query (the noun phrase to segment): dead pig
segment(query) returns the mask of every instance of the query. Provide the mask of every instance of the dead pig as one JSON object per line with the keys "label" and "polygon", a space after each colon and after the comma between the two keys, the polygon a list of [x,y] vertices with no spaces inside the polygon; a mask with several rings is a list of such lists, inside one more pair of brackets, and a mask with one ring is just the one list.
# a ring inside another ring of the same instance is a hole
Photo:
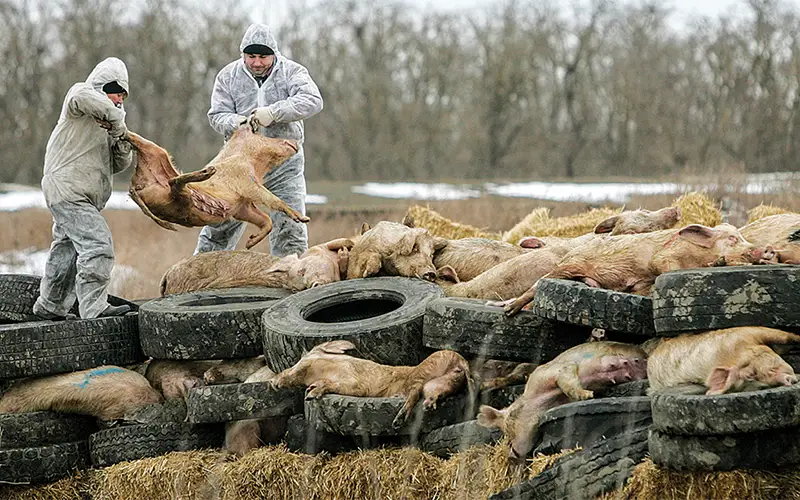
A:
{"label": "dead pig", "polygon": [[348,341],[331,341],[317,345],[301,358],[294,366],[279,373],[272,381],[277,388],[307,386],[306,399],[313,399],[329,393],[362,397],[385,397],[404,396],[405,402],[392,424],[397,428],[403,425],[421,398],[425,409],[435,408],[439,398],[456,393],[466,386],[471,390],[473,382],[467,361],[457,352],[446,350],[436,351],[416,366],[389,366],[344,354],[350,350],[355,349],[355,345]]}
{"label": "dead pig", "polygon": [[434,239],[427,229],[409,227],[408,225],[386,221],[381,221],[371,228],[367,225],[364,226],[362,235],[358,238],[350,253],[346,279],[362,278],[380,275],[415,277],[434,282],[436,276],[436,270],[433,263],[433,256],[435,248]]}
{"label": "dead pig", "polygon": [[800,344],[800,335],[765,327],[750,326],[724,329],[695,334],[686,334],[673,338],[664,339],[653,351],[648,360],[648,376],[651,391],[678,387],[690,390],[698,385],[704,387],[705,393],[710,395],[761,389],[783,385],[788,386],[797,382],[797,377],[792,367],[779,356],[768,344]]}
{"label": "dead pig", "polygon": [[453,268],[461,281],[468,281],[499,264],[526,253],[526,249],[516,245],[500,241],[483,238],[467,238],[452,240],[436,237],[435,242],[435,250],[433,262],[437,269],[447,266]]}
{"label": "dead pig", "polygon": [[765,217],[750,223],[740,228],[741,234],[749,241],[758,246],[770,246],[774,248],[779,263],[794,264],[800,264],[800,214],[794,213],[785,213]]}
{"label": "dead pig", "polygon": [[88,370],[38,378],[22,379],[14,382],[0,400],[0,413],[13,413],[43,411],[54,411],[90,415],[105,421],[120,419],[146,406],[164,401],[161,394],[150,385],[146,378],[136,372],[115,366],[101,366]]}
{"label": "dead pig", "polygon": [[549,362],[536,368],[528,378],[524,393],[507,408],[499,410],[484,404],[479,408],[478,423],[486,427],[499,427],[510,442],[509,459],[514,460],[523,460],[538,442],[538,426],[541,415],[547,410],[572,401],[579,401],[593,398],[593,391],[615,384],[647,378],[647,357],[643,350],[633,345],[604,341],[582,344],[568,349]]}
{"label": "dead pig", "polygon": [[349,256],[349,250],[354,245],[350,239],[343,238],[310,247],[299,258],[295,253],[279,259],[268,254],[245,250],[219,251],[201,253],[187,258],[171,266],[162,277],[160,288],[162,296],[208,289],[218,289],[253,286],[277,288],[285,288],[293,291],[297,291],[340,280],[346,273]]}
{"label": "dead pig", "polygon": [[594,229],[594,233],[609,233],[610,235],[633,234],[643,233],[672,228],[677,224],[681,216],[681,212],[679,207],[673,206],[663,208],[655,211],[651,211],[644,209],[625,211],[617,215],[612,216],[597,224]]}
{"label": "dead pig", "polygon": [[153,388],[160,391],[166,399],[185,399],[190,389],[207,385],[241,382],[254,372],[265,365],[263,355],[258,357],[235,360],[195,360],[191,361],[171,360],[152,360],[148,366],[145,376]]}
{"label": "dead pig", "polygon": [[[760,248],[745,240],[736,228],[728,224],[722,224],[714,228],[693,224],[677,230],[667,230],[638,234],[607,237],[579,247],[565,255],[554,270],[542,277],[581,281],[590,286],[648,296],[657,276],[668,271],[717,265],[736,265],[752,263],[767,263],[776,256],[771,247]],[[518,298],[494,305],[504,305],[507,315],[515,314],[532,301],[535,295],[536,283],[531,288]]]}
{"label": "dead pig", "polygon": [[295,141],[265,137],[254,132],[250,125],[244,124],[237,128],[216,157],[203,170],[182,174],[177,171],[168,152],[156,144],[132,132],[128,132],[125,137],[137,151],[138,160],[131,181],[129,194],[143,212],[165,229],[175,230],[173,223],[188,227],[205,226],[233,218],[256,225],[260,230],[248,238],[246,248],[250,249],[266,237],[272,229],[272,220],[258,206],[263,205],[270,209],[283,212],[297,222],[308,222],[309,218],[293,209],[265,188],[262,183],[263,176],[298,152],[298,146]]}

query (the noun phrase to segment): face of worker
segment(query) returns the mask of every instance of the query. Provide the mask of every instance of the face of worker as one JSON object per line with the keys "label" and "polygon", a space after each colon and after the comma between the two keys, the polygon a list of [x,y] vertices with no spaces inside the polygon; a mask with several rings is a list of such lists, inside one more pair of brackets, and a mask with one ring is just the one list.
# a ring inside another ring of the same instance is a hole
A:
{"label": "face of worker", "polygon": [[106,94],[109,99],[111,100],[115,107],[121,107],[123,102],[127,95],[127,93],[122,92],[124,93],[120,93]]}
{"label": "face of worker", "polygon": [[275,55],[247,54],[243,54],[244,63],[250,72],[256,77],[263,77],[268,71],[274,63],[275,59]]}

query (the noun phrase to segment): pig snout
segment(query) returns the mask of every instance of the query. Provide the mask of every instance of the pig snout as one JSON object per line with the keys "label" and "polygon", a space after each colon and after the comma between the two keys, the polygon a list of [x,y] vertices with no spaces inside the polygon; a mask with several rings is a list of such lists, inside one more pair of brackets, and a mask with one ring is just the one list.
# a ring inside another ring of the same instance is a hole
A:
{"label": "pig snout", "polygon": [[784,373],[786,374],[782,374],[779,378],[780,383],[785,386],[790,386],[797,383],[798,379],[797,375],[796,374],[792,374]]}
{"label": "pig snout", "polygon": [[424,273],[423,272],[422,279],[431,282],[435,282],[435,281],[437,277],[437,273],[434,271],[428,271]]}

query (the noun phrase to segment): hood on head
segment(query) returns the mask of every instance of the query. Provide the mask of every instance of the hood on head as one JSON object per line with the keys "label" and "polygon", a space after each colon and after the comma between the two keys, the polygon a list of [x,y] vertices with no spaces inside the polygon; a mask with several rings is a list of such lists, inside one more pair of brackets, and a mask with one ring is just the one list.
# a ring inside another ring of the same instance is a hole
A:
{"label": "hood on head", "polygon": [[246,47],[252,44],[264,45],[268,47],[278,54],[278,44],[270,29],[267,25],[255,23],[248,27],[242,39],[240,46],[240,52],[243,52]]}
{"label": "hood on head", "polygon": [[86,82],[90,84],[93,88],[99,92],[103,92],[102,88],[106,84],[115,81],[124,88],[126,92],[130,95],[130,90],[128,73],[127,68],[123,61],[115,57],[109,57],[98,63],[87,78]]}

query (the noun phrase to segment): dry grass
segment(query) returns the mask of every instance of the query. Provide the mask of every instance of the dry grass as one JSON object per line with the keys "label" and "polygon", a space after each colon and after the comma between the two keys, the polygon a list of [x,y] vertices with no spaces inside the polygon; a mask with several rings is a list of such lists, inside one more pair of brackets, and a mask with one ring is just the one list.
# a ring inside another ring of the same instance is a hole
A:
{"label": "dry grass", "polygon": [[[177,232],[165,231],[139,211],[121,210],[104,210],[113,234],[117,264],[133,267],[136,272],[113,285],[111,292],[129,299],[157,297],[160,278],[171,265],[192,254],[200,228],[180,228]],[[487,196],[477,199],[454,201],[433,201],[425,204],[428,209],[451,221],[476,228],[489,234],[507,233],[530,213],[547,213],[551,229],[579,231],[569,222],[573,216],[578,220],[590,213],[596,218],[601,216],[601,211],[586,203],[570,202],[556,202],[517,198]],[[372,208],[350,209],[334,206],[309,206],[309,243],[313,245],[339,237],[357,234],[363,221],[373,225],[382,219],[400,222],[414,202],[399,201],[392,203],[381,203]],[[46,250],[51,242],[51,217],[46,209],[28,209],[17,212],[0,212],[0,251],[32,249]],[[800,197],[781,194],[772,196],[739,194],[735,200],[742,206],[755,207],[761,204],[771,204],[789,211],[800,211]],[[676,201],[674,195],[635,197],[626,207],[656,209],[669,205]],[[708,199],[715,207],[718,203],[715,193],[708,193]],[[260,251],[268,251],[268,244],[265,240],[255,248]],[[608,213],[620,210],[620,206],[608,206]],[[594,223],[593,217],[591,221],[582,220],[585,227]],[[253,230],[249,226],[246,235]]]}

